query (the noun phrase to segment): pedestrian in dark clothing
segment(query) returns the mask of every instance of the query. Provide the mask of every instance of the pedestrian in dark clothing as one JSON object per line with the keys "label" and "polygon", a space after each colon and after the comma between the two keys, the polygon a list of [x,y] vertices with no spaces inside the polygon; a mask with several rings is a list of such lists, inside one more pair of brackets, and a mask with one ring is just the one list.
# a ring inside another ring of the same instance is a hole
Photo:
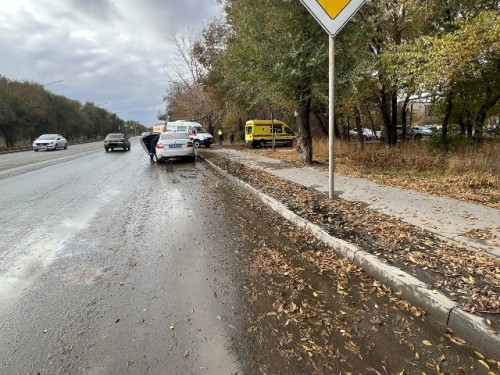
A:
{"label": "pedestrian in dark clothing", "polygon": [[231,131],[230,136],[230,143],[233,144],[234,144],[234,137],[235,139],[234,133],[235,132]]}
{"label": "pedestrian in dark clothing", "polygon": [[150,144],[150,162],[155,162],[154,158],[156,155],[156,146],[158,142],[159,138],[159,135],[157,135],[153,137]]}

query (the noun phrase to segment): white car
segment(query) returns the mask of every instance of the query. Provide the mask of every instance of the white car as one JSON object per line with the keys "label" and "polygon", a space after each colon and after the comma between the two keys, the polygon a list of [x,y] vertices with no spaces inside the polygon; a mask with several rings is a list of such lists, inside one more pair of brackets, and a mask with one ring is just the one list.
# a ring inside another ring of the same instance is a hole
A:
{"label": "white car", "polygon": [[67,140],[59,134],[44,134],[39,137],[33,142],[33,150],[37,152],[37,151],[42,150],[52,150],[56,151],[59,149],[67,149]]}
{"label": "white car", "polygon": [[158,162],[166,160],[170,158],[187,158],[193,161],[195,160],[195,147],[192,139],[190,139],[187,133],[166,131],[160,134],[158,142],[156,146],[156,157]]}
{"label": "white car", "polygon": [[[377,134],[373,132],[374,131],[368,128],[362,128],[362,133],[363,137],[365,140],[369,140],[377,138],[377,137],[380,138]],[[356,137],[358,136],[358,132],[357,129],[354,129],[349,131],[349,136],[352,137]]]}

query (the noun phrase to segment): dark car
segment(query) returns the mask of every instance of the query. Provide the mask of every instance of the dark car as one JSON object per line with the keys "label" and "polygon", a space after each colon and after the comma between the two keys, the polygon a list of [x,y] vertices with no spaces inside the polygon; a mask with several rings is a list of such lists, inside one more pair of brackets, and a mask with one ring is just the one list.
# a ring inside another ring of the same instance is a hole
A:
{"label": "dark car", "polygon": [[128,137],[123,133],[111,133],[106,136],[106,137],[104,141],[104,147],[106,152],[112,151],[116,148],[120,148],[124,150],[125,151],[130,150],[130,141]]}

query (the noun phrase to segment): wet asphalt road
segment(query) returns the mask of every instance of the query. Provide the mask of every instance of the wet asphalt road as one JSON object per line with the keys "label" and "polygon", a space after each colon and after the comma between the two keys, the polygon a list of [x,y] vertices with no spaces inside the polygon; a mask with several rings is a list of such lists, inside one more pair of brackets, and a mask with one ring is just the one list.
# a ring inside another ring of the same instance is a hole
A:
{"label": "wet asphalt road", "polygon": [[[136,139],[130,152],[104,152],[100,143],[70,147],[74,152],[29,153],[23,163],[0,170],[0,374],[338,374],[342,373],[363,374],[423,373],[433,366],[445,373],[487,374],[471,349],[448,340],[432,324],[417,316],[366,275],[332,258],[331,253],[264,207],[255,199],[211,170],[204,161],[151,164]],[[49,159],[33,164],[33,157]]]}
{"label": "wet asphalt road", "polygon": [[213,272],[220,267],[215,254],[228,245],[221,232],[232,228],[216,226],[222,214],[216,210],[220,194],[212,193],[213,176],[202,163],[177,162],[150,166],[147,156],[136,141],[129,152],[104,152],[100,146],[97,152],[86,152],[76,159],[69,155],[62,157],[63,151],[47,153],[29,153],[29,157],[59,157],[41,167],[0,180],[2,242],[0,249],[0,374],[128,374],[195,373],[201,369],[208,374],[230,374],[239,371],[239,363],[230,352],[227,336],[228,324],[223,322],[235,303],[220,290],[230,285],[223,274]]}

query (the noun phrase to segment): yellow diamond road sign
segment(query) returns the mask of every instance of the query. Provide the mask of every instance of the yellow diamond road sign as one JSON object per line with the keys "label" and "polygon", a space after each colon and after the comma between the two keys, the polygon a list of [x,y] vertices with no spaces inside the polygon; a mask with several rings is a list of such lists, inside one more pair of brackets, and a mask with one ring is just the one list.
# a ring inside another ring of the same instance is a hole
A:
{"label": "yellow diamond road sign", "polygon": [[350,19],[364,3],[367,0],[300,0],[304,5],[330,35],[335,36],[340,30]]}

